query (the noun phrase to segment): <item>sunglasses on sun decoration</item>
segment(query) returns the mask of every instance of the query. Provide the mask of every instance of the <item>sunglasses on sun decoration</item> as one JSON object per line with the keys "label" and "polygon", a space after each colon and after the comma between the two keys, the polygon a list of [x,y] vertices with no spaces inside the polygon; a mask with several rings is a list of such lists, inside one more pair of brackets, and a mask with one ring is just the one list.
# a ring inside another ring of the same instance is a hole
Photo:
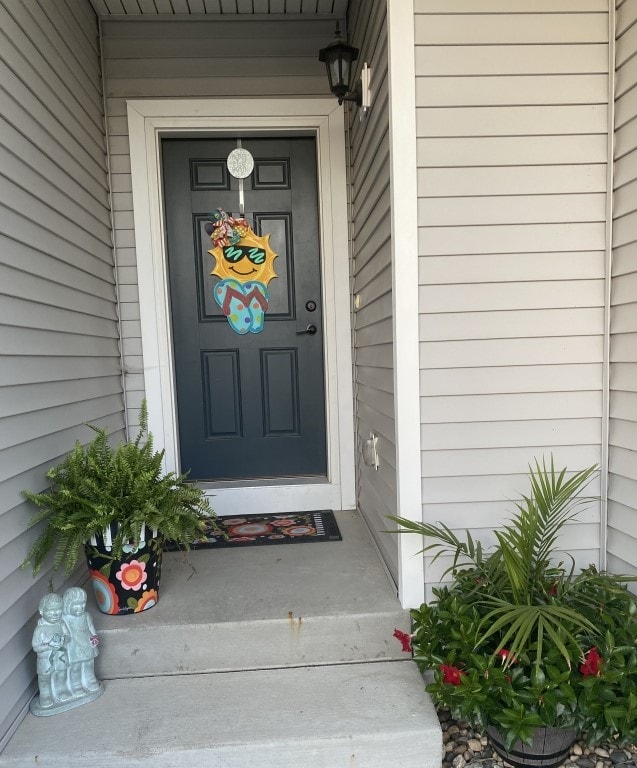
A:
{"label": "sunglasses on sun decoration", "polygon": [[247,257],[250,262],[256,265],[260,265],[264,263],[266,255],[264,249],[250,246],[231,245],[223,248],[224,259],[228,262],[235,264]]}

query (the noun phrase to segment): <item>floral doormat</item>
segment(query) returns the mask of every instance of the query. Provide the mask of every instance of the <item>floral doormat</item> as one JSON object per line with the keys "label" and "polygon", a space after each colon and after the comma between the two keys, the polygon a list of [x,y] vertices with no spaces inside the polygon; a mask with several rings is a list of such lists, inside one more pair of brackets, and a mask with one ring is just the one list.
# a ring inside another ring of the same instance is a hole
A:
{"label": "floral doormat", "polygon": [[[331,510],[315,511],[289,514],[249,515],[233,517],[219,517],[212,520],[208,525],[202,536],[191,543],[191,549],[252,546],[258,545],[338,541],[342,539],[334,514]],[[173,551],[180,548],[175,542],[167,542],[165,547],[166,551]]]}

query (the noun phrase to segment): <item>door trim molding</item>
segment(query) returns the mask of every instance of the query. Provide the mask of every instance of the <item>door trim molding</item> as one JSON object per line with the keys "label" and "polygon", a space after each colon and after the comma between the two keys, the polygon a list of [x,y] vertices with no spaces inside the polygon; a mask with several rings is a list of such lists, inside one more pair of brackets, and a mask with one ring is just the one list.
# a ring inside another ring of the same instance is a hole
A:
{"label": "door trim molding", "polygon": [[158,448],[164,448],[166,470],[179,471],[177,418],[168,287],[160,155],[160,138],[171,135],[233,135],[235,131],[279,134],[314,135],[317,139],[325,357],[325,376],[328,471],[327,482],[254,485],[235,487],[210,486],[213,507],[220,514],[321,509],[355,509],[355,478],[350,310],[345,161],[344,111],[330,98],[235,99],[226,98],[131,100],[127,102],[144,376],[149,412],[149,427]]}

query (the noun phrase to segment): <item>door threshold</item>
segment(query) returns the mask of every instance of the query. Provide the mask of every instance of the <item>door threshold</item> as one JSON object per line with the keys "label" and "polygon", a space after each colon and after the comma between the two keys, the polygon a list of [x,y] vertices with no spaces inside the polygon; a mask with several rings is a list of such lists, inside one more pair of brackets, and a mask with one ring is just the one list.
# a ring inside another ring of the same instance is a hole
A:
{"label": "door threshold", "polygon": [[263,478],[253,478],[238,480],[200,481],[196,484],[205,491],[221,489],[266,487],[285,486],[316,484],[325,484],[329,482],[327,476],[321,475],[319,476],[267,477]]}
{"label": "door threshold", "polygon": [[247,514],[289,513],[327,509],[352,509],[355,505],[344,498],[340,483],[329,480],[323,476],[312,476],[305,478],[297,477],[287,478],[265,478],[261,480],[233,481],[201,484],[204,491],[216,513],[221,516]]}

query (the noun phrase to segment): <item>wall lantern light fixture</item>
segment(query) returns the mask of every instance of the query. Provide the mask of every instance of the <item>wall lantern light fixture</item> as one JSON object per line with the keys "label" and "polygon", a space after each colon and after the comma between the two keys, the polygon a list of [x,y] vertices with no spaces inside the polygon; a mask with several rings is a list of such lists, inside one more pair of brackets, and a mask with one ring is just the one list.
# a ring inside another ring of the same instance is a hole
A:
{"label": "wall lantern light fixture", "polygon": [[331,91],[337,97],[339,104],[348,101],[354,102],[361,108],[363,113],[367,112],[371,103],[370,78],[370,70],[366,63],[363,66],[360,78],[352,89],[353,65],[358,58],[359,50],[355,47],[350,45],[341,37],[339,24],[337,23],[334,41],[319,51],[319,60],[325,62]]}

